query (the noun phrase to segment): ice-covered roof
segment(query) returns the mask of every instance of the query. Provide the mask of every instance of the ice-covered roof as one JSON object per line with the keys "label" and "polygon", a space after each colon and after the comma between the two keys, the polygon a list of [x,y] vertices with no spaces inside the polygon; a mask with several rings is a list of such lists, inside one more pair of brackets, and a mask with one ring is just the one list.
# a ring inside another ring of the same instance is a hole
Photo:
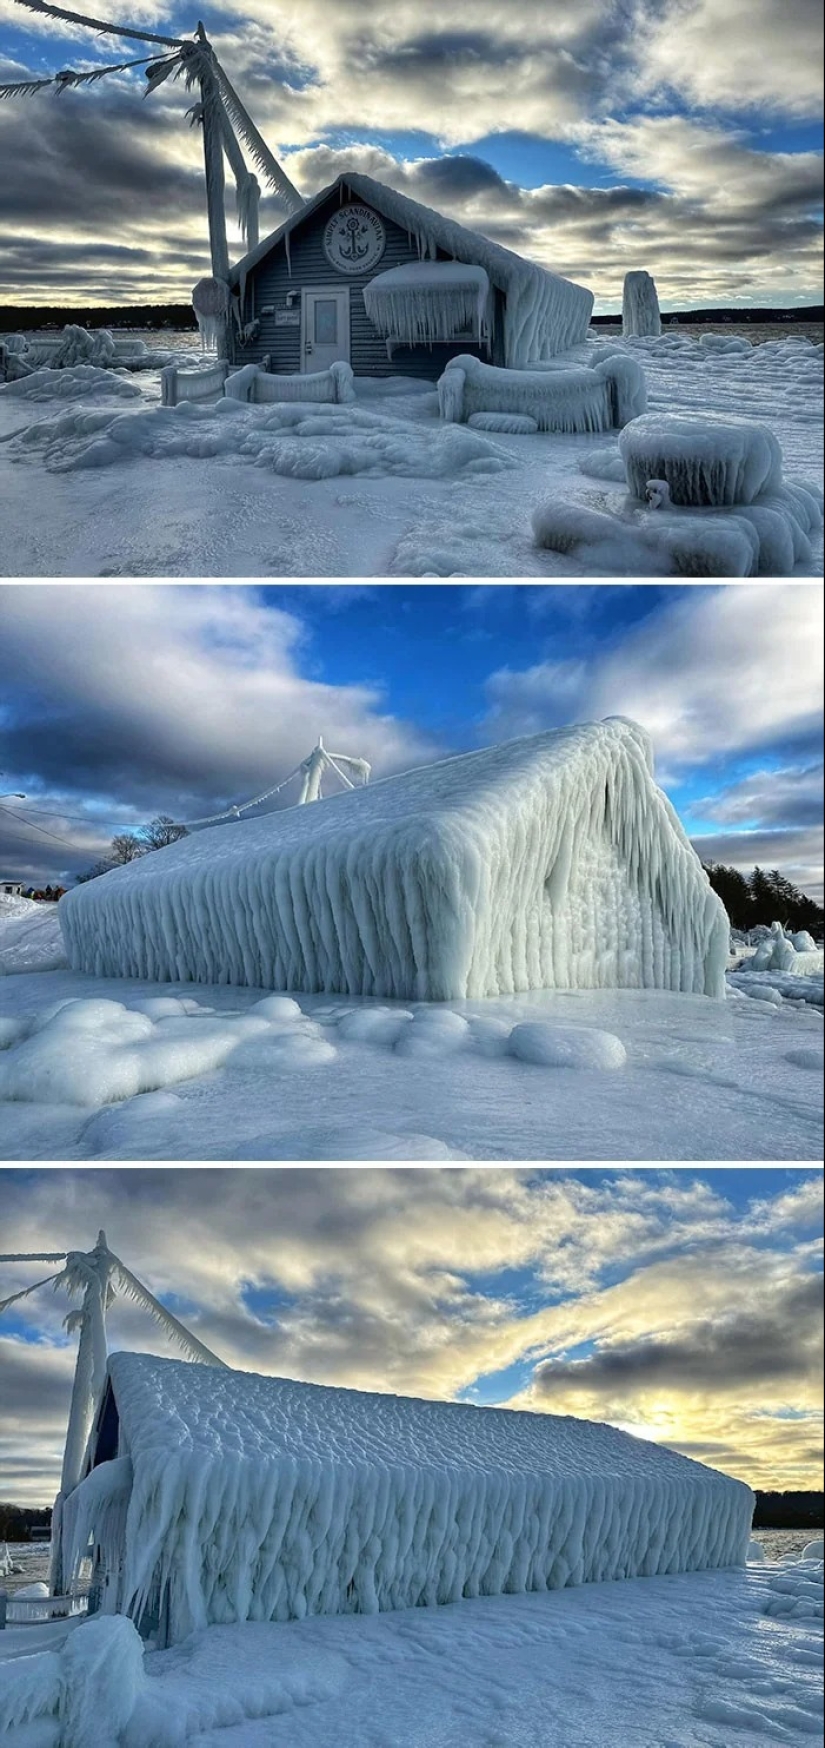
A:
{"label": "ice-covered roof", "polygon": [[[105,1606],[139,1620],[147,1613],[173,1643],[212,1621],[302,1619],[309,1614],[368,1613],[604,1579],[745,1563],[753,1496],[743,1484],[670,1451],[595,1422],[322,1386],[134,1354],[117,1354],[109,1360],[109,1381],[99,1420],[98,1464],[64,1504],[70,1570],[76,1568],[92,1537],[109,1580]],[[111,1403],[119,1416],[117,1455],[112,1455]]]}
{"label": "ice-covered roof", "polygon": [[517,368],[551,353],[565,350],[584,340],[593,306],[592,292],[552,272],[360,172],[346,172],[309,201],[237,263],[230,272],[230,282],[243,289],[248,275],[272,250],[282,245],[288,250],[290,237],[338,190],[342,200],[351,197],[364,201],[408,232],[422,259],[435,258],[439,249],[456,260],[482,266],[492,284],[506,293],[505,327],[506,363]]}
{"label": "ice-covered roof", "polygon": [[728,920],[667,799],[653,782],[650,739],[635,723],[612,719],[534,736],[435,763],[308,806],[208,829],[78,887],[62,899],[59,914],[72,965],[95,973],[439,1000],[551,987],[640,986],[723,994],[728,945]]}
{"label": "ice-covered roof", "polygon": [[722,1490],[731,1483],[716,1471],[647,1440],[635,1438],[607,1424],[565,1416],[491,1408],[315,1384],[134,1353],[118,1353],[109,1359],[109,1375],[133,1465],[147,1455],[235,1462],[240,1458],[262,1466],[293,1461],[350,1465],[415,1464],[443,1473],[453,1469],[565,1478],[575,1473],[619,1481],[644,1476],[681,1478]]}

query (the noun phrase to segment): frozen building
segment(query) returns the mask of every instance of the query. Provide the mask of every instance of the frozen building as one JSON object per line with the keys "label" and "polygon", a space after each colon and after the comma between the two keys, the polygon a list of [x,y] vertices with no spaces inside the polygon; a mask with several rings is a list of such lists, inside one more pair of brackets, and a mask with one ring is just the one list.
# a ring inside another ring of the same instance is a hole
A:
{"label": "frozen building", "polygon": [[534,264],[369,177],[349,172],[309,201],[232,268],[229,282],[239,305],[229,341],[234,364],[268,361],[275,373],[319,372],[342,360],[361,376],[404,375],[438,378],[450,358],[459,353],[478,355],[494,364],[522,368],[585,340],[593,303],[591,292]]}
{"label": "frozen building", "polygon": [[309,1615],[367,1613],[606,1580],[745,1564],[754,1497],[745,1485],[673,1452],[601,1424],[570,1418],[358,1392],[132,1354],[117,1354],[109,1360],[108,1378],[90,1445],[89,1473],[66,1502],[64,1524],[69,1570],[91,1543],[104,1612],[126,1613],[164,1645],[213,1623],[299,1619]]}
{"label": "frozen building", "polygon": [[650,738],[634,723],[616,718],[519,740],[426,766],[316,803],[202,831],[74,889],[61,900],[59,914],[71,965],[99,975],[438,1001],[546,988],[641,987],[724,995],[729,922],[670,804],[653,780]]}

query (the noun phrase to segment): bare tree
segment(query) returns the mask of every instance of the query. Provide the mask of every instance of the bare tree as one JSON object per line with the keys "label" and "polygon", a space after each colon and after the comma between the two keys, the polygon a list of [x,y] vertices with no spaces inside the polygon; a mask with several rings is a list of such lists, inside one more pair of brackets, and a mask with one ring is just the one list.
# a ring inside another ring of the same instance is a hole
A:
{"label": "bare tree", "polygon": [[154,818],[148,826],[141,828],[138,837],[146,850],[153,850],[166,847],[189,834],[186,826],[175,823],[171,816],[161,815]]}

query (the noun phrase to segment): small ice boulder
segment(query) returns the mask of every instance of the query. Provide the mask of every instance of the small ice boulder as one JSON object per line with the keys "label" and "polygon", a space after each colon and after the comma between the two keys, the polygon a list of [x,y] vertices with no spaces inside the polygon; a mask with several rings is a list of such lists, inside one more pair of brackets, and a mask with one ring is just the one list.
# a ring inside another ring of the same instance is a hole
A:
{"label": "small ice boulder", "polygon": [[746,1558],[748,1564],[759,1564],[764,1563],[765,1559],[764,1550],[761,1543],[757,1540],[751,1539],[748,1545]]}
{"label": "small ice boulder", "polygon": [[808,1542],[803,1549],[801,1556],[801,1560],[811,1560],[820,1561],[825,1558],[825,1541],[821,1538]]}
{"label": "small ice boulder", "polygon": [[255,1004],[251,1011],[260,1017],[273,1021],[288,1021],[302,1018],[302,1011],[297,1001],[284,995],[273,994],[264,998]]}
{"label": "small ice boulder", "polygon": [[583,1070],[612,1071],[623,1067],[627,1060],[625,1047],[617,1036],[601,1030],[540,1021],[520,1023],[513,1028],[509,1041],[509,1053],[524,1062],[547,1067],[562,1067]]}
{"label": "small ice boulder", "polygon": [[467,420],[468,425],[477,429],[508,435],[535,434],[539,431],[537,420],[525,414],[482,411],[472,413]]}

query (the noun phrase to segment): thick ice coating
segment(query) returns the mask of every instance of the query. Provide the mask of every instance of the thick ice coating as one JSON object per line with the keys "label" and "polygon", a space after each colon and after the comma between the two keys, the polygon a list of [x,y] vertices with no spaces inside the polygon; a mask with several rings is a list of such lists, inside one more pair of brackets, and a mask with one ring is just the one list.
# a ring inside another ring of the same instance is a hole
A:
{"label": "thick ice coating", "polygon": [[315,804],[203,831],[77,888],[60,900],[59,913],[71,965],[95,974],[438,1001],[545,988],[644,987],[723,995],[729,935],[728,920],[671,806],[653,780],[651,743],[642,728],[621,718],[515,741],[441,762]]}
{"label": "thick ice coating", "polygon": [[624,462],[629,491],[644,501],[648,481],[667,481],[674,506],[718,506],[751,505],[760,495],[776,491],[782,484],[782,450],[771,429],[754,421],[711,414],[644,413],[625,427],[619,438],[619,450]]}
{"label": "thick ice coating", "polygon": [[104,1463],[69,1498],[78,1559],[91,1529],[107,1575],[105,1609],[160,1623],[171,1643],[212,1622],[302,1619],[305,1615],[363,1613],[619,1578],[745,1564],[754,1497],[745,1485],[684,1457],[601,1424],[562,1417],[358,1392],[121,1353],[109,1361],[109,1388],[98,1423],[98,1452],[115,1449],[113,1493],[121,1496],[126,1459],[132,1464],[127,1512],[104,1507]]}
{"label": "thick ice coating", "polygon": [[624,337],[656,337],[661,334],[662,326],[657,290],[654,279],[644,270],[627,272],[624,280],[623,295],[622,332]]}

